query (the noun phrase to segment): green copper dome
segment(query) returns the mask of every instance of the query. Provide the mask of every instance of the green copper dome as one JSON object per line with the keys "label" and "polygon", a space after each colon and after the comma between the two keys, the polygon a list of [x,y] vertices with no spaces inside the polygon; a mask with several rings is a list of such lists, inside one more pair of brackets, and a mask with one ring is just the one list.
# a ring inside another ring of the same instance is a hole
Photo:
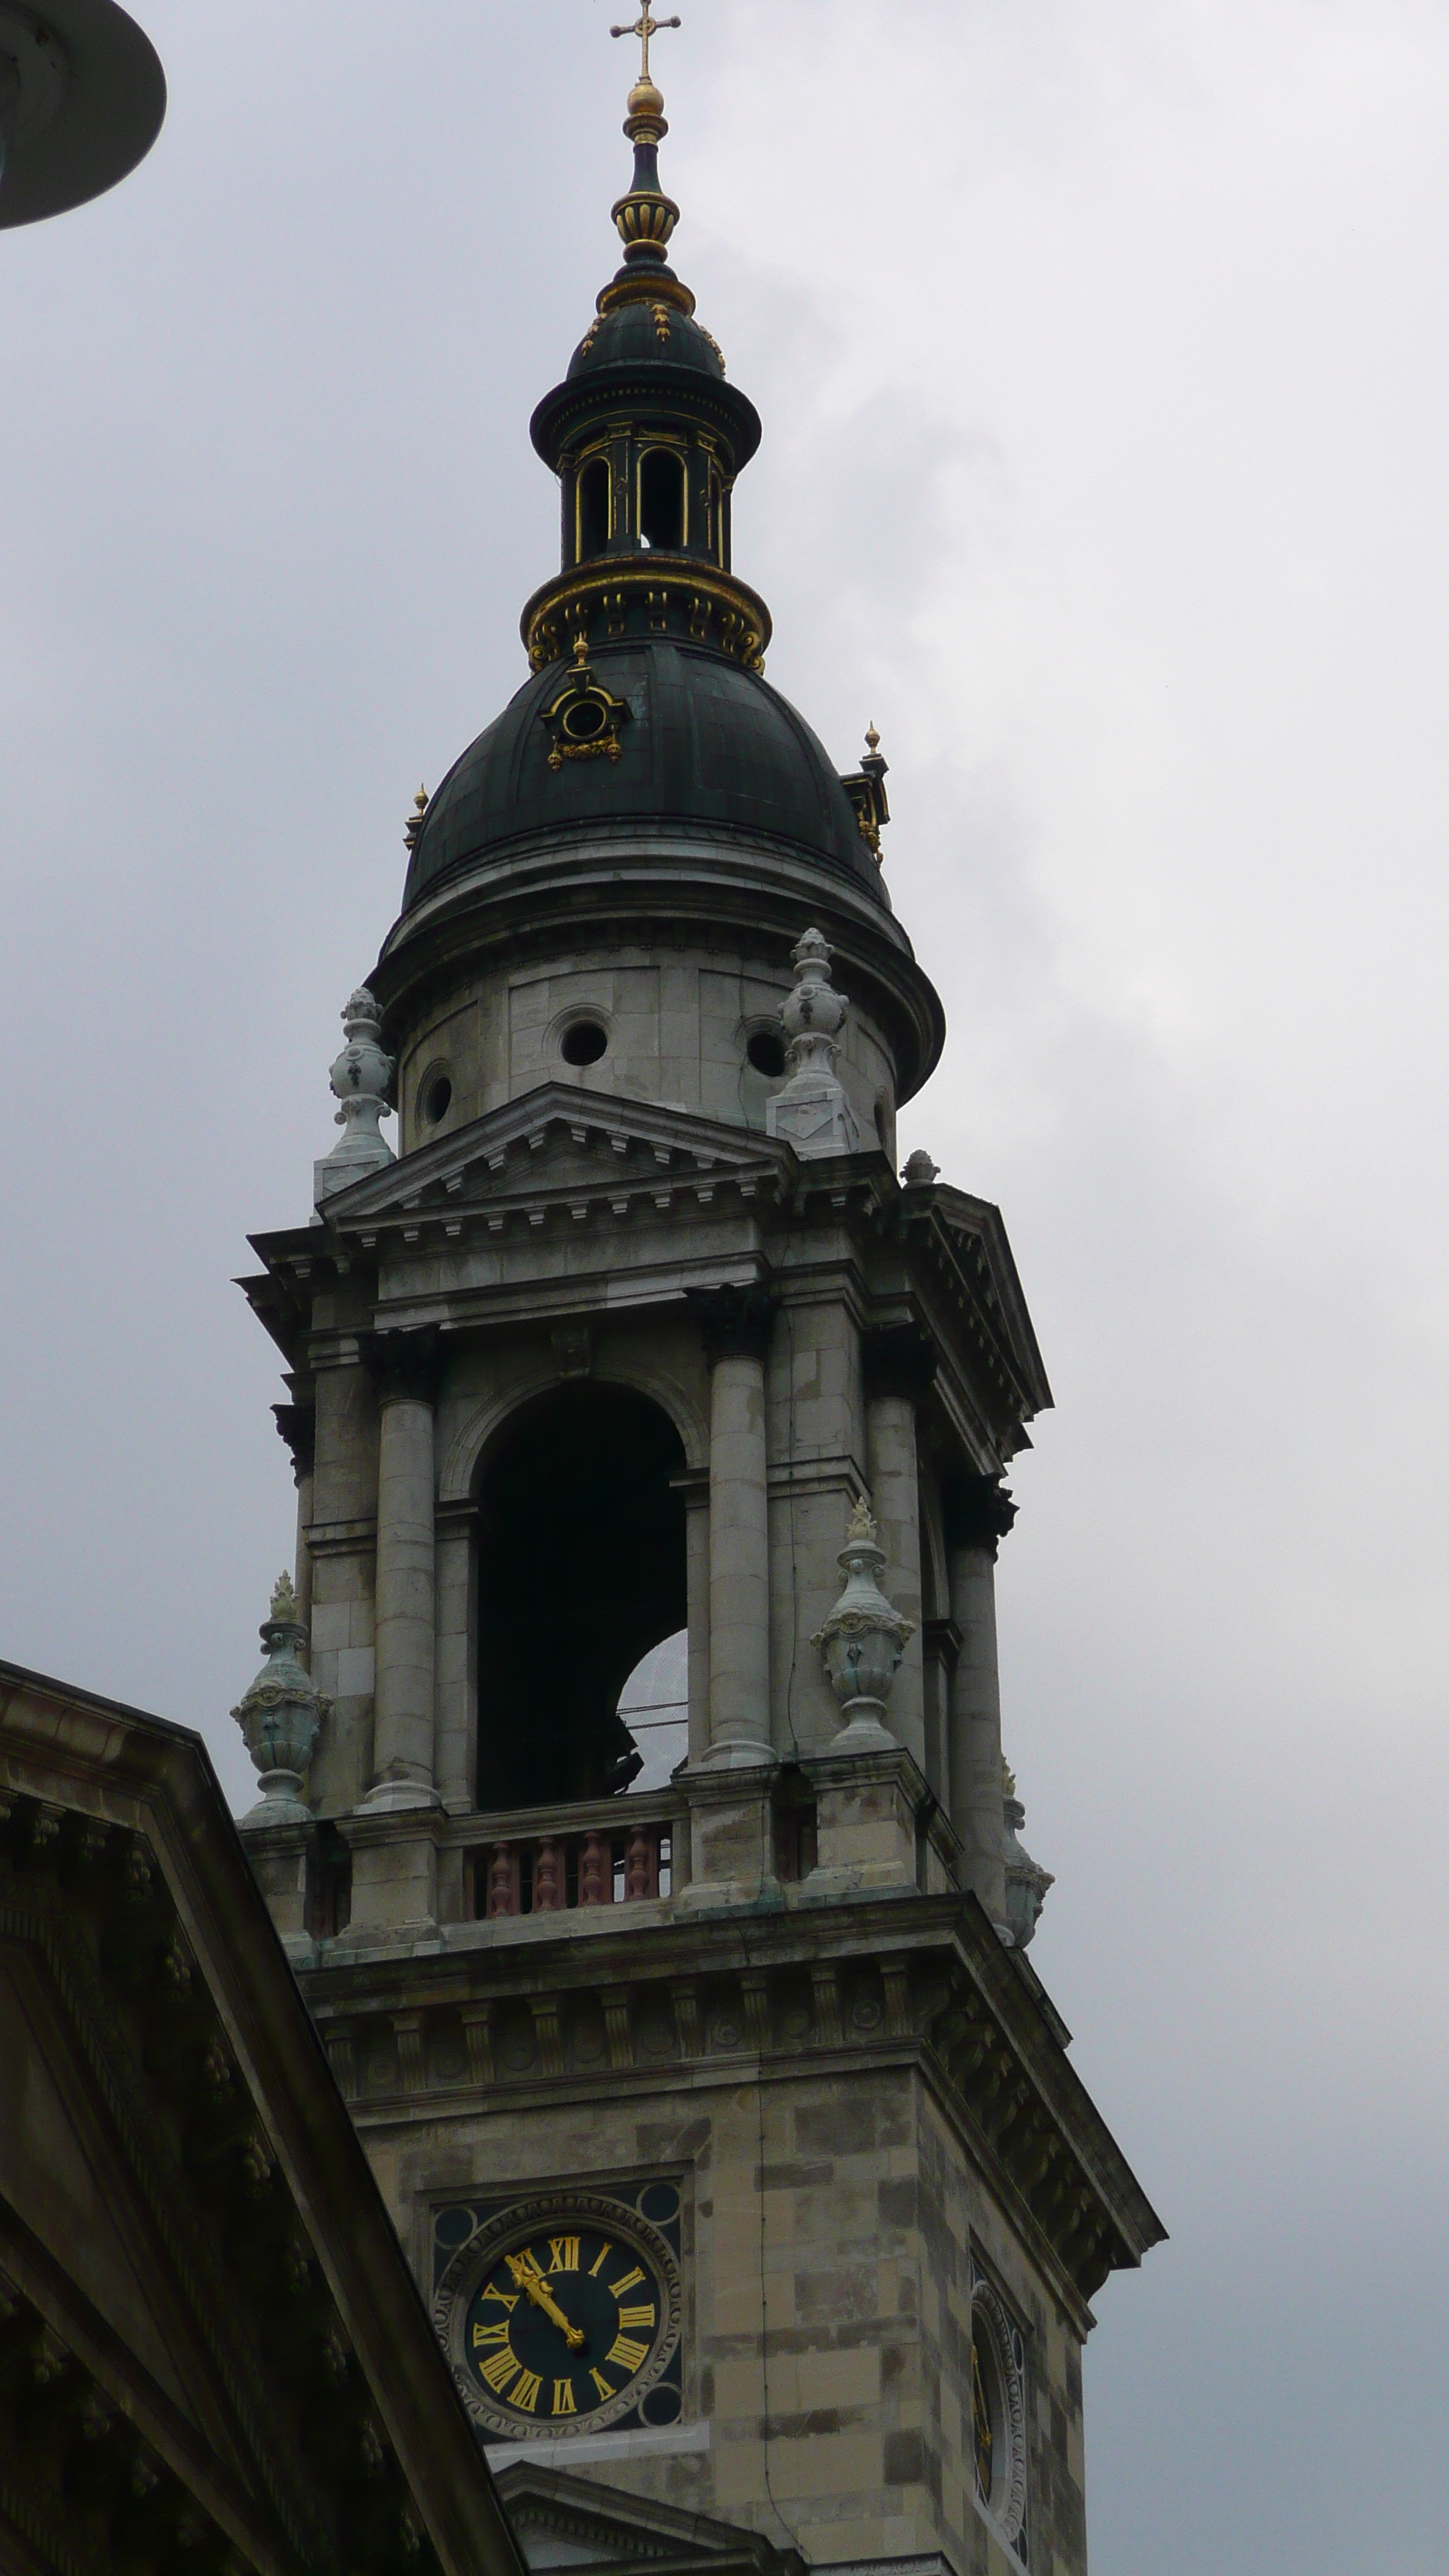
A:
{"label": "green copper dome", "polygon": [[464,753],[436,790],[416,837],[403,911],[450,881],[537,844],[670,831],[745,837],[762,850],[789,849],[886,902],[880,872],[861,834],[851,799],[812,728],[766,680],[715,650],[662,634],[591,647],[590,671],[599,692],[629,712],[617,724],[618,755],[550,762],[552,739],[545,719],[567,686],[568,670],[557,660],[529,678],[504,711]]}

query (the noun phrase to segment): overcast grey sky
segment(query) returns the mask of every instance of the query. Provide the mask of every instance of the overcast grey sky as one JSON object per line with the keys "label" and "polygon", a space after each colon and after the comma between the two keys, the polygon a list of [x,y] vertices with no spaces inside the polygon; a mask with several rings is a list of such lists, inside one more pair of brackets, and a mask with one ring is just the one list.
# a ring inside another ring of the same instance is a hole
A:
{"label": "overcast grey sky", "polygon": [[[776,613],[771,673],[848,765],[872,716],[892,765],[888,879],[949,1007],[951,1047],[901,1135],[1004,1209],[1059,1402],[1014,1478],[1022,1514],[1000,1574],[1007,1728],[1035,1854],[1058,1874],[1033,1957],[1077,2034],[1076,2060],[1173,2234],[1141,2274],[1106,2286],[1088,2364],[1094,2576],[1442,2576],[1449,2511],[1446,2304],[1445,1195],[1449,574],[1449,12],[1429,0],[685,0],[686,30],[660,39],[680,266],[767,430],[737,503],[737,561]],[[0,801],[7,1124],[0,1652],[203,1727],[238,1801],[250,1774],[231,1722],[293,1511],[270,1348],[233,1288],[249,1230],[305,1218],[341,1004],[394,917],[406,811],[519,681],[518,608],[555,561],[555,494],[525,435],[609,272],[627,64],[591,0],[138,1],[172,84],[161,144],[122,190],[52,225],[0,236]]]}

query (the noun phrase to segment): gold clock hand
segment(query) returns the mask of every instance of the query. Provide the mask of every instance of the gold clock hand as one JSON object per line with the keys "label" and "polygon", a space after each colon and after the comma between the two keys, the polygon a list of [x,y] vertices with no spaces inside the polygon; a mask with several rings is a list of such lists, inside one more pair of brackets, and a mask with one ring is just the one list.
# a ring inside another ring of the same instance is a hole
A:
{"label": "gold clock hand", "polygon": [[530,2300],[562,2331],[570,2350],[581,2350],[587,2341],[583,2330],[571,2324],[547,2288],[536,2264],[527,2255],[507,2257],[514,2278]]}

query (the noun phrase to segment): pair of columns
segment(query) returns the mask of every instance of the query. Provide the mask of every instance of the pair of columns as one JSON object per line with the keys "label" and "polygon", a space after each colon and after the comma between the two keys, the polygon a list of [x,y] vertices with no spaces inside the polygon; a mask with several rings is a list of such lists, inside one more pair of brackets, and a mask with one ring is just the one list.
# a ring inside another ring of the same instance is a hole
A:
{"label": "pair of columns", "polygon": [[[711,1378],[708,1549],[708,1744],[701,1757],[713,1768],[743,1767],[773,1759],[770,1719],[770,1589],[766,1365],[775,1315],[767,1290],[756,1285],[694,1294]],[[366,1805],[386,1811],[435,1804],[436,1580],[434,1417],[438,1351],[435,1331],[376,1336],[369,1353],[379,1399],[373,1778]],[[994,1611],[994,1562],[1014,1508],[989,1479],[970,1477],[945,1495],[951,1621],[955,1632],[944,1763],[952,1822],[970,1857],[971,1879],[994,1921],[1004,1919],[1000,1718]],[[926,1768],[917,1410],[934,1374],[934,1357],[913,1327],[870,1334],[865,1347],[867,1458],[873,1505],[889,1560],[891,1597],[917,1625],[893,1693],[892,1716],[909,1751]],[[310,1455],[294,1442],[301,1520],[310,1518]]]}
{"label": "pair of columns", "polygon": [[[765,1290],[746,1286],[708,1292],[696,1299],[712,1378],[709,1484],[709,1762],[722,1768],[773,1760],[770,1733],[768,1462],[765,1370],[775,1312]],[[438,1338],[427,1332],[378,1336],[370,1349],[380,1408],[376,1578],[373,1783],[366,1804],[375,1810],[434,1803],[436,1609],[434,1416]]]}

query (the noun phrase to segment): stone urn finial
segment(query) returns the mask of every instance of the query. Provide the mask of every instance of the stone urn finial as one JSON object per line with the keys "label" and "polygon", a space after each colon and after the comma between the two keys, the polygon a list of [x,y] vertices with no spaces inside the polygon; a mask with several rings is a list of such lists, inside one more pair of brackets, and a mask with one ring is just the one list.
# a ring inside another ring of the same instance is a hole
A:
{"label": "stone urn finial", "polygon": [[829,947],[820,931],[811,927],[802,935],[791,955],[796,981],[779,1014],[788,1036],[788,1079],[766,1105],[767,1132],[790,1142],[799,1156],[806,1159],[857,1151],[860,1139],[859,1125],[834,1067],[849,1003],[832,983]]}
{"label": "stone urn finial", "polygon": [[838,1562],[847,1580],[840,1598],[811,1642],[820,1653],[845,1722],[832,1744],[832,1750],[868,1750],[895,1746],[896,1741],[884,1724],[885,1704],[914,1623],[892,1605],[877,1582],[887,1561],[864,1497],[857,1501]]}
{"label": "stone urn finial", "polygon": [[1025,1949],[1033,1939],[1049,1888],[1054,1884],[1054,1875],[1035,1862],[1017,1840],[1017,1834],[1025,1819],[1025,1805],[1017,1798],[1015,1776],[1005,1761],[1002,1767],[1003,1807],[1003,1835],[1007,1923],[1014,1947]]}
{"label": "stone urn finial", "polygon": [[330,1089],[340,1104],[335,1121],[345,1132],[330,1154],[315,1164],[314,1205],[371,1172],[387,1167],[396,1158],[380,1131],[380,1118],[392,1115],[387,1096],[396,1061],[382,1049],[379,1004],[366,986],[354,990],[342,1012],[346,1045],[330,1067]]}
{"label": "stone urn finial", "polygon": [[292,1577],[284,1571],[273,1590],[270,1615],[260,1628],[267,1660],[233,1712],[261,1778],[262,1798],[241,1820],[242,1830],[311,1820],[301,1797],[302,1779],[313,1755],[321,1723],[332,1703],[320,1694],[299,1656],[308,1634],[298,1617]]}

